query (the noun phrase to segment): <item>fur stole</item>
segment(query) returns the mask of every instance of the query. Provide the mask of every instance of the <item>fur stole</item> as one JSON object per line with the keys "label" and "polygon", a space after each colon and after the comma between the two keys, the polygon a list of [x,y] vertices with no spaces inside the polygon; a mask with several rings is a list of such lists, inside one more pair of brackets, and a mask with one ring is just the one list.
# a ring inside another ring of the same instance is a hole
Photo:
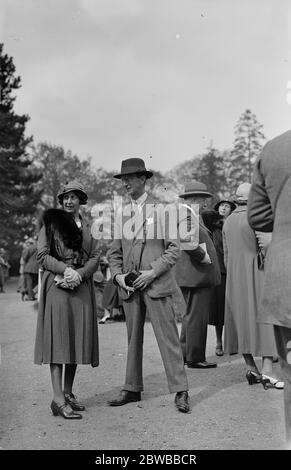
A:
{"label": "fur stole", "polygon": [[81,251],[82,247],[82,231],[78,228],[72,215],[61,209],[49,209],[44,212],[43,217],[43,222],[45,226],[47,238],[48,238],[49,244],[52,247],[54,236],[56,232],[63,242],[66,247],[75,251]]}
{"label": "fur stole", "polygon": [[201,212],[201,216],[204,224],[208,229],[211,233],[215,230],[218,229],[222,230],[223,222],[223,217],[215,210],[205,210]]}

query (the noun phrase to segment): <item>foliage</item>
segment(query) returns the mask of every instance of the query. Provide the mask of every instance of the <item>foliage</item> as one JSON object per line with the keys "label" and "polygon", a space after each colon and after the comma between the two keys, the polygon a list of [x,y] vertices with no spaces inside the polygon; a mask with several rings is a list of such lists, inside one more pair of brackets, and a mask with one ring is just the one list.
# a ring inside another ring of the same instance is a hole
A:
{"label": "foliage", "polygon": [[263,126],[258,121],[255,115],[248,108],[240,117],[235,127],[235,137],[234,146],[229,156],[229,164],[231,168],[229,175],[229,183],[234,193],[237,186],[241,183],[245,181],[251,182],[254,162],[262,150],[263,144],[265,137],[262,131]]}
{"label": "foliage", "polygon": [[15,76],[16,69],[12,58],[3,52],[3,44],[0,44],[0,185],[1,189],[0,208],[1,226],[0,230],[1,244],[11,256],[20,251],[14,248],[19,247],[25,236],[33,234],[34,229],[36,205],[40,196],[40,191],[35,187],[41,175],[33,163],[33,158],[27,154],[27,147],[33,138],[25,136],[26,125],[29,119],[28,115],[19,115],[15,113],[13,108],[16,97],[12,95],[21,85],[21,80],[19,76]]}
{"label": "foliage", "polygon": [[222,154],[210,144],[208,148],[206,153],[202,156],[200,160],[197,168],[196,179],[205,184],[207,188],[207,190],[213,194],[215,198],[221,197],[224,192],[226,185],[226,178],[224,166],[224,160]]}

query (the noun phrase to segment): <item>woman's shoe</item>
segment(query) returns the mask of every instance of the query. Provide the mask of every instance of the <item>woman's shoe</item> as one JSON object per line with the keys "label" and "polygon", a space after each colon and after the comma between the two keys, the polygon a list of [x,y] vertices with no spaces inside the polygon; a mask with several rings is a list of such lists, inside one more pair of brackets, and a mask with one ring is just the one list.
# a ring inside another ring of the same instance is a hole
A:
{"label": "woman's shoe", "polygon": [[249,385],[258,384],[256,383],[261,383],[261,378],[260,374],[255,373],[254,371],[248,370],[246,374],[246,377],[248,381]]}
{"label": "woman's shoe", "polygon": [[248,370],[246,374],[246,377],[248,381],[249,385],[251,385],[261,383],[263,386],[266,391],[268,389],[267,384],[269,383],[269,379],[265,377],[262,376],[262,375],[255,372],[251,370]]}
{"label": "woman's shoe", "polygon": [[224,354],[224,353],[223,349],[221,345],[217,345],[219,346],[216,346],[216,348],[215,352],[216,356],[223,356]]}
{"label": "woman's shoe", "polygon": [[75,413],[72,409],[66,402],[61,405],[59,405],[54,401],[52,401],[51,406],[51,410],[54,416],[61,416],[66,419],[81,419],[82,415],[78,413]]}
{"label": "woman's shoe", "polygon": [[86,409],[84,405],[82,403],[78,402],[76,398],[73,393],[67,394],[69,393],[66,393],[64,394],[66,403],[71,406],[71,408],[75,411],[83,411]]}
{"label": "woman's shoe", "polygon": [[270,376],[263,374],[262,373],[262,378],[267,381],[268,386],[269,386],[268,388],[284,389],[284,382],[280,380]]}

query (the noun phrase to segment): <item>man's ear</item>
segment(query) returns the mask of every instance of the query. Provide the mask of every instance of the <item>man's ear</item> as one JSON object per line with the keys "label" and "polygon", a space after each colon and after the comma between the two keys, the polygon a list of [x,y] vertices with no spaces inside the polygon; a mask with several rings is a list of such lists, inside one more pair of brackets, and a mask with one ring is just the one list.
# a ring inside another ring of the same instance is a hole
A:
{"label": "man's ear", "polygon": [[140,175],[139,178],[143,181],[144,185],[146,182],[146,178],[147,180],[146,175]]}

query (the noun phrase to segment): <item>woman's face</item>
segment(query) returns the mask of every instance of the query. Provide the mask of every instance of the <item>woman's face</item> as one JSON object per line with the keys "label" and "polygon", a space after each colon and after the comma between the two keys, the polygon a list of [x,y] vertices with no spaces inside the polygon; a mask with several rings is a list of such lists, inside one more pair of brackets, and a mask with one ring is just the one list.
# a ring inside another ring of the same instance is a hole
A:
{"label": "woman's face", "polygon": [[66,193],[63,197],[63,209],[67,212],[72,213],[70,214],[76,215],[79,213],[80,201],[80,200],[77,194],[73,191]]}
{"label": "woman's face", "polygon": [[224,217],[228,217],[231,212],[231,208],[230,204],[225,202],[220,204],[218,210],[219,214],[223,216]]}

